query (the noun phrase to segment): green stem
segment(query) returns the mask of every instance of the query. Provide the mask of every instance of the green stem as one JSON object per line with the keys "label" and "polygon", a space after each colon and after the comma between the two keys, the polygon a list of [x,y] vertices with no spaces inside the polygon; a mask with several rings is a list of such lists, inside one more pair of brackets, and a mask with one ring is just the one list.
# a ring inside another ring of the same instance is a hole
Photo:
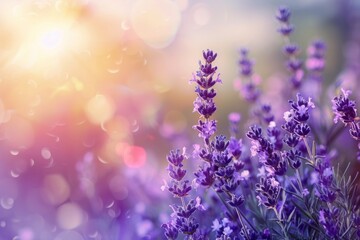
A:
{"label": "green stem", "polygon": [[241,224],[244,230],[246,239],[250,239],[250,235],[249,237],[248,232],[244,223],[243,222],[242,217],[238,209],[236,207],[235,209],[237,214],[239,219],[240,219]]}
{"label": "green stem", "polygon": [[296,175],[297,179],[301,194],[302,198],[304,198],[303,192],[304,190],[301,179],[300,174],[298,169],[296,169]]}
{"label": "green stem", "polygon": [[289,236],[288,238],[287,233],[284,225],[283,225],[281,217],[276,208],[275,206],[273,209],[277,218],[279,222],[279,224],[284,234],[285,240],[289,240]]}
{"label": "green stem", "polygon": [[[186,205],[184,197],[179,198],[181,199],[181,202],[184,209],[186,208]],[[189,235],[189,240],[193,240],[193,236],[191,235]],[[189,219],[186,219],[187,222],[189,222]]]}
{"label": "green stem", "polygon": [[306,138],[304,137],[303,136],[303,140],[307,150],[308,154],[310,158],[310,162],[314,167],[315,165],[315,160],[313,155],[312,154],[311,148],[310,147],[308,143]]}
{"label": "green stem", "polygon": [[[243,214],[236,208],[236,212],[238,217],[236,219],[237,224],[241,227],[245,226],[243,221],[241,220],[245,219],[245,220],[248,224],[254,231],[254,232],[258,232],[257,231],[255,228]],[[233,218],[233,212],[231,208],[225,201],[218,192],[213,189],[223,204],[227,209]],[[227,191],[226,193],[229,195],[230,195]]]}

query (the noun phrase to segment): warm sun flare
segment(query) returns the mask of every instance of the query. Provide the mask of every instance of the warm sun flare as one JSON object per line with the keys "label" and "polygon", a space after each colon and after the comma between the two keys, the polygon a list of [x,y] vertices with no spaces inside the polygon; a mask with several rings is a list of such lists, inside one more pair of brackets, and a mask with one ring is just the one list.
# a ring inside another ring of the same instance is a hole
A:
{"label": "warm sun flare", "polygon": [[65,38],[64,30],[60,28],[54,27],[43,32],[40,36],[39,43],[40,47],[47,51],[53,51],[58,50],[62,47],[64,46],[64,36]]}

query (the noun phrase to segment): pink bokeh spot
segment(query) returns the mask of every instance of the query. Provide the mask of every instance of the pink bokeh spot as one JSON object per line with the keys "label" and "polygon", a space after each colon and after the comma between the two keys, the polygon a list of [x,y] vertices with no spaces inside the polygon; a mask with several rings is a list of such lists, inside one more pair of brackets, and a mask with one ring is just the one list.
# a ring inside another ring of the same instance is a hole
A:
{"label": "pink bokeh spot", "polygon": [[146,152],[144,148],[139,146],[124,144],[123,143],[120,149],[118,149],[118,153],[123,157],[123,162],[124,160],[125,165],[131,168],[139,168],[143,166],[146,162],[147,156],[146,157]]}
{"label": "pink bokeh spot", "polygon": [[20,229],[19,235],[19,239],[22,240],[32,240],[34,239],[34,235],[33,231],[29,228],[25,228],[21,230]]}

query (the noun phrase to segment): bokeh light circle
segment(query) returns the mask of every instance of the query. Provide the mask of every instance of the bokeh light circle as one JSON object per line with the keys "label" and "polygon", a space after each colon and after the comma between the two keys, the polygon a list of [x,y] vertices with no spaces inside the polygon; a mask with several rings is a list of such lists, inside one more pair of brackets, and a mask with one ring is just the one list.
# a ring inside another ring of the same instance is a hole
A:
{"label": "bokeh light circle", "polygon": [[124,154],[124,161],[126,165],[133,168],[137,168],[141,167],[145,164],[146,160],[146,152],[144,148],[137,146],[129,146],[125,149]]}
{"label": "bokeh light circle", "polygon": [[66,201],[70,196],[70,187],[68,183],[64,177],[62,175],[58,174],[50,174],[45,177],[43,181],[43,192],[44,200],[53,205],[58,205]]}
{"label": "bokeh light circle", "polygon": [[55,237],[55,239],[53,240],[84,240],[84,237],[79,233],[75,231],[64,231],[60,233]]}
{"label": "bokeh light circle", "polygon": [[180,12],[179,5],[169,0],[138,0],[134,5],[131,14],[131,23],[134,30],[137,35],[147,44],[152,47],[157,48],[163,48],[169,45],[174,39],[179,27],[181,20],[181,16]]}
{"label": "bokeh light circle", "polygon": [[84,219],[84,215],[82,210],[77,204],[73,203],[67,203],[60,206],[57,211],[57,221],[59,226],[63,229],[69,229],[67,230],[73,229],[81,225]]}

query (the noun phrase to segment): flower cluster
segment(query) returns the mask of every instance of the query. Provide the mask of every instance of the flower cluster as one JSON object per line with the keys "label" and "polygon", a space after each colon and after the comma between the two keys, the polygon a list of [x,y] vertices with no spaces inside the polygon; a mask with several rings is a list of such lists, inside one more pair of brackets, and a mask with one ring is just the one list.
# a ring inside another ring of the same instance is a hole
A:
{"label": "flower cluster", "polygon": [[179,149],[176,150],[172,150],[167,157],[169,163],[168,167],[169,175],[171,179],[171,183],[169,186],[166,182],[165,186],[169,192],[173,194],[174,197],[181,199],[182,204],[181,206],[175,205],[171,206],[174,212],[174,219],[170,222],[162,225],[165,230],[165,236],[169,239],[176,239],[179,231],[185,234],[190,236],[194,234],[199,225],[195,221],[192,215],[198,207],[200,199],[198,197],[196,202],[193,198],[187,204],[185,201],[185,197],[188,196],[192,188],[190,185],[188,180],[183,180],[186,174],[186,170],[182,168],[184,167],[183,162],[186,157],[184,151],[182,154]]}
{"label": "flower cluster", "polygon": [[349,99],[349,95],[352,91],[342,89],[342,94],[333,98],[332,103],[332,108],[335,116],[334,118],[334,122],[337,123],[339,119],[346,125],[350,125],[350,129],[349,132],[352,137],[353,138],[357,141],[359,142],[358,145],[358,160],[360,160],[360,119],[357,115],[357,112],[356,105],[355,101]]}
{"label": "flower cluster", "polygon": [[281,27],[278,30],[283,37],[285,41],[284,52],[287,55],[288,59],[286,64],[288,69],[290,73],[290,81],[294,89],[297,89],[301,87],[302,81],[304,77],[304,72],[302,68],[303,63],[297,56],[300,50],[297,44],[290,42],[290,36],[295,28],[290,24],[290,18],[291,14],[290,10],[286,7],[280,7],[277,12],[276,15],[277,20],[281,23]]}
{"label": "flower cluster", "polygon": [[[316,40],[308,47],[307,51],[308,57],[306,61],[306,66],[308,70],[313,72],[316,73],[320,73],[324,70],[325,66],[325,56],[326,46],[324,42],[320,40]],[[311,77],[315,78],[320,81],[323,80],[318,76],[314,76],[314,75]]]}
{"label": "flower cluster", "polygon": [[253,61],[249,59],[248,54],[248,50],[244,48],[240,50],[240,58],[239,63],[241,80],[237,81],[236,84],[238,85],[238,89],[245,100],[251,103],[255,103],[258,99],[260,94],[260,90],[257,86],[259,83],[259,78],[253,74],[253,65],[254,65]]}
{"label": "flower cluster", "polygon": [[[289,57],[287,64],[292,75],[292,89],[300,92],[288,98],[289,110],[284,113],[282,118],[277,118],[272,111],[271,104],[263,104],[260,100],[260,88],[254,84],[253,61],[249,60],[247,50],[240,50],[240,73],[245,83],[244,99],[253,105],[256,110],[252,112],[253,121],[248,130],[245,139],[241,139],[241,131],[239,125],[241,118],[239,113],[229,113],[230,137],[217,133],[217,123],[213,116],[217,109],[214,99],[217,93],[214,88],[215,84],[222,81],[216,73],[217,67],[212,65],[218,55],[211,50],[203,51],[203,62],[191,81],[196,83],[195,90],[197,95],[194,105],[194,111],[200,114],[198,122],[194,127],[201,141],[193,144],[192,164],[197,166],[193,170],[193,179],[185,180],[186,172],[183,162],[188,157],[179,150],[171,151],[167,158],[169,165],[167,169],[172,182],[167,187],[174,197],[180,199],[181,205],[171,205],[173,212],[171,221],[163,225],[165,235],[167,239],[175,239],[182,234],[188,239],[215,239],[220,240],[239,239],[356,239],[360,239],[360,202],[357,198],[358,191],[356,182],[357,178],[347,177],[349,166],[344,170],[335,167],[339,156],[331,143],[337,135],[326,132],[333,126],[323,126],[320,132],[317,123],[321,120],[313,112],[315,105],[306,90],[302,82],[306,80],[311,81],[318,76],[317,83],[322,84],[322,75],[325,65],[325,44],[320,41],[313,42],[309,47],[307,65],[307,77],[302,69],[302,62],[296,58],[299,48],[290,42],[289,37],[294,28],[289,22],[291,14],[288,8],[280,7],[275,17],[283,24],[279,30],[286,40],[285,52]],[[346,125],[350,125],[350,134],[355,140],[360,141],[360,130],[355,101],[349,99],[349,92],[343,90],[342,94],[332,99],[335,124],[340,120]],[[319,112],[323,111],[319,95],[316,101]],[[202,218],[196,217],[198,209],[202,210]]]}

